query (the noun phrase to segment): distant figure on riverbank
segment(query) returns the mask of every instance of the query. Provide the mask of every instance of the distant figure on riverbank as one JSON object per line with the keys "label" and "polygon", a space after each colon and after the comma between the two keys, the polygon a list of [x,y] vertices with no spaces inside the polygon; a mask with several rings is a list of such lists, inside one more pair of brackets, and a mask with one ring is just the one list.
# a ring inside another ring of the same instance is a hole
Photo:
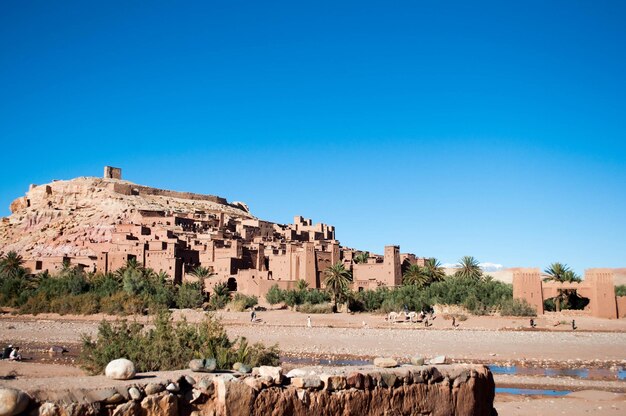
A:
{"label": "distant figure on riverbank", "polygon": [[575,320],[572,320],[571,326],[572,324],[572,330],[576,330],[577,328],[577,326],[575,324]]}
{"label": "distant figure on riverbank", "polygon": [[256,320],[256,311],[252,310],[251,315],[251,322],[255,322]]}
{"label": "distant figure on riverbank", "polygon": [[19,347],[15,346],[10,354],[9,359],[11,361],[21,361],[22,359],[22,357],[20,353],[19,352]]}
{"label": "distant figure on riverbank", "polygon": [[312,327],[311,319],[310,315],[308,316],[307,317],[307,327],[310,328]]}
{"label": "distant figure on riverbank", "polygon": [[535,323],[534,319],[531,318],[530,321],[530,326],[531,328],[535,328],[536,327],[536,323]]}
{"label": "distant figure on riverbank", "polygon": [[13,348],[13,345],[9,344],[8,346],[4,348],[1,359],[9,359],[11,353]]}

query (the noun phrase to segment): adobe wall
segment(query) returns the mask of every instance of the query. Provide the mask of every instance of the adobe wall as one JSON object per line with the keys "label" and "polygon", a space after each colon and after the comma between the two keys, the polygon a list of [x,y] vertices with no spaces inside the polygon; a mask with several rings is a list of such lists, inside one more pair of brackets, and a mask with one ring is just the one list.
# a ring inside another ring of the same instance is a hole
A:
{"label": "adobe wall", "polygon": [[626,316],[626,296],[617,296],[616,299],[618,318],[625,318]]}
{"label": "adobe wall", "polygon": [[490,416],[496,414],[494,407],[495,385],[491,372],[485,366],[458,365],[412,366],[387,369],[372,367],[349,368],[329,367],[324,369],[325,375],[315,368],[302,369],[310,376],[287,378],[278,367],[253,368],[252,374],[231,373],[196,373],[186,370],[139,374],[142,378],[127,380],[112,380],[103,376],[55,378],[52,384],[49,379],[10,380],[4,383],[4,388],[14,389],[22,404],[22,414],[79,416],[84,415],[100,416],[119,415],[133,416],[198,415],[233,416],[266,415],[280,416],[329,415],[371,415]]}
{"label": "adobe wall", "polygon": [[[382,263],[362,263],[353,265],[353,280],[357,286],[364,287],[364,285],[371,286],[374,281],[376,285],[381,284],[390,287],[398,286],[402,284],[402,278],[399,248],[398,246],[386,246],[385,251],[384,258]],[[371,257],[371,261],[375,260]]]}
{"label": "adobe wall", "polygon": [[150,187],[133,184],[123,183],[112,183],[110,186],[114,192],[125,195],[151,195],[192,200],[204,201],[208,201],[226,205],[228,205],[227,199],[212,195],[205,195],[187,192],[183,192],[159,189]]}
{"label": "adobe wall", "polygon": [[585,271],[585,279],[580,282],[543,282],[539,269],[519,269],[513,269],[513,298],[518,299],[523,299],[536,308],[538,314],[544,314],[543,301],[557,296],[563,290],[576,290],[578,295],[589,299],[589,304],[584,310],[594,317],[613,319],[618,318],[618,308],[615,293],[612,269],[589,269]]}

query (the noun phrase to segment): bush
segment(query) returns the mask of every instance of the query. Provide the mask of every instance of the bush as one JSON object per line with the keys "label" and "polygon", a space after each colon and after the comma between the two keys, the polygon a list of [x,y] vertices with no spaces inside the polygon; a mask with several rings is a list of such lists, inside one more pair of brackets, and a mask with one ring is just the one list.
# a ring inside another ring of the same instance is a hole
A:
{"label": "bush", "polygon": [[333,313],[333,305],[328,303],[322,304],[316,304],[304,303],[304,304],[297,306],[296,310],[303,313],[314,314],[322,314]]}
{"label": "bush", "polygon": [[315,305],[316,304],[322,304],[330,302],[331,298],[329,293],[325,291],[316,289],[304,291],[303,302]]}
{"label": "bush", "polygon": [[265,297],[267,301],[270,305],[274,305],[280,303],[284,301],[284,296],[283,292],[276,283],[275,285],[271,286],[267,293]]}
{"label": "bush", "polygon": [[234,311],[242,312],[253,307],[258,304],[258,298],[255,296],[248,296],[241,294],[237,293],[228,305],[229,308]]}
{"label": "bush", "polygon": [[113,295],[101,298],[100,301],[100,312],[113,315],[120,315],[141,314],[146,310],[148,305],[139,297],[128,294],[124,292],[118,292]]}
{"label": "bush", "polygon": [[503,302],[502,301],[500,313],[503,316],[518,316],[527,317],[536,316],[536,309],[532,306],[524,299],[510,299]]}
{"label": "bush", "polygon": [[168,311],[161,311],[156,316],[153,329],[145,330],[144,326],[136,322],[130,323],[125,320],[114,324],[104,321],[100,324],[96,340],[92,340],[89,336],[83,335],[83,346],[80,358],[81,367],[93,374],[101,373],[110,360],[123,357],[133,361],[138,372],[171,370],[186,368],[190,359],[215,357],[219,369],[230,369],[235,362],[239,361],[252,366],[265,365],[277,365],[279,360],[278,349],[276,345],[268,348],[258,343],[250,346],[245,338],[238,339],[234,341],[230,341],[221,323],[209,314],[201,324],[192,325],[184,321],[174,324]]}
{"label": "bush", "polygon": [[186,282],[179,285],[175,300],[177,307],[182,309],[187,308],[193,309],[201,307],[204,300],[204,293],[203,288],[201,283],[195,282],[192,283]]}
{"label": "bush", "polygon": [[30,295],[30,293],[27,289],[25,280],[21,278],[16,278],[7,277],[0,279],[0,305],[5,306],[16,307],[27,301],[25,299],[19,299],[25,294]]}
{"label": "bush", "polygon": [[615,286],[615,292],[616,296],[626,296],[626,285],[619,285]]}

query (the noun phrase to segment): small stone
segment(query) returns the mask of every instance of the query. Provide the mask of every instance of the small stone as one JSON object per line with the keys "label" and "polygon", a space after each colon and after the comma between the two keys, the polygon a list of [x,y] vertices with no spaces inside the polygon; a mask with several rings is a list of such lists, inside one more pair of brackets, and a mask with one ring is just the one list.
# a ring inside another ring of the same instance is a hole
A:
{"label": "small stone", "polygon": [[38,413],[37,411],[37,416],[60,416],[61,412],[59,408],[55,403],[49,402],[45,402],[39,406]]}
{"label": "small stone", "polygon": [[118,404],[123,402],[127,400],[122,395],[118,393],[114,393],[114,394],[107,398],[105,401],[106,404]]}
{"label": "small stone", "polygon": [[429,364],[445,364],[446,362],[446,357],[445,355],[441,355],[433,358],[429,361]]}
{"label": "small stone", "polygon": [[251,371],[251,367],[245,364],[240,364],[236,370],[237,371],[240,373],[245,374],[249,374]]}
{"label": "small stone", "polygon": [[203,361],[205,371],[207,372],[211,372],[215,370],[217,367],[217,363],[215,358],[205,358]]}
{"label": "small stone", "polygon": [[161,392],[165,389],[163,385],[159,383],[149,383],[144,389],[146,395],[152,395],[157,394]]}
{"label": "small stone", "polygon": [[346,377],[338,375],[332,375],[324,374],[320,376],[320,377],[324,385],[325,390],[331,391],[335,391],[342,390],[346,389],[347,385]]}
{"label": "small stone", "polygon": [[180,388],[179,387],[176,383],[172,382],[170,382],[166,387],[165,389],[170,392],[174,393],[179,392]]}
{"label": "small stone", "polygon": [[389,372],[382,372],[381,375],[382,380],[384,381],[384,385],[389,387],[393,387],[397,384],[398,380],[398,378],[395,373]]}
{"label": "small stone", "polygon": [[105,373],[106,377],[113,379],[120,380],[128,380],[134,378],[136,373],[134,364],[128,359],[122,358],[110,361],[105,369]]}
{"label": "small stone", "polygon": [[302,377],[306,377],[309,373],[308,371],[301,369],[293,369],[287,373],[286,376],[287,378]]}
{"label": "small stone", "polygon": [[207,390],[211,388],[212,389],[214,385],[212,380],[211,380],[204,378],[198,382],[196,387],[203,390]]}
{"label": "small stone", "polygon": [[266,366],[261,366],[258,370],[260,377],[271,377],[272,381],[276,384],[281,384],[282,378],[282,367]]}
{"label": "small stone", "polygon": [[322,381],[320,377],[314,376],[308,376],[306,377],[295,377],[291,379],[291,384],[295,387],[301,389],[320,389],[322,386]]}
{"label": "small stone", "polygon": [[204,361],[201,359],[192,359],[189,363],[189,367],[191,371],[198,372],[203,372],[204,370]]}
{"label": "small stone", "polygon": [[192,377],[188,375],[185,375],[184,378],[185,382],[192,386],[196,384],[196,380]]}
{"label": "small stone", "polygon": [[379,357],[374,359],[374,364],[376,367],[383,368],[390,368],[397,367],[398,364],[396,360],[395,360],[391,358]]}
{"label": "small stone", "polygon": [[354,373],[349,374],[347,378],[347,382],[348,386],[354,388],[359,389],[361,390],[365,388],[365,378],[363,374],[356,372],[352,372]]}
{"label": "small stone", "polygon": [[240,366],[244,365],[243,363],[239,362],[235,362],[232,367],[233,370],[235,371],[239,371]]}
{"label": "small stone", "polygon": [[418,356],[416,356],[411,358],[411,364],[412,364],[416,366],[420,366],[424,365],[425,360],[424,357]]}
{"label": "small stone", "polygon": [[141,399],[142,398],[142,394],[140,390],[136,387],[132,387],[128,389],[128,393],[131,399],[136,401]]}

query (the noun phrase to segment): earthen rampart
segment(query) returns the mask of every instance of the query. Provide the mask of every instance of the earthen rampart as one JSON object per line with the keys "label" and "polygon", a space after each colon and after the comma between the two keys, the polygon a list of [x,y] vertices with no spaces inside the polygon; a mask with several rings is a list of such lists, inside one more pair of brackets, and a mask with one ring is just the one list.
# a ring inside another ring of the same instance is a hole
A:
{"label": "earthen rampart", "polygon": [[183,192],[160,189],[135,184],[114,182],[109,185],[114,192],[124,195],[150,195],[199,201],[207,201],[221,204],[228,205],[227,199],[212,195],[206,195],[187,192]]}

